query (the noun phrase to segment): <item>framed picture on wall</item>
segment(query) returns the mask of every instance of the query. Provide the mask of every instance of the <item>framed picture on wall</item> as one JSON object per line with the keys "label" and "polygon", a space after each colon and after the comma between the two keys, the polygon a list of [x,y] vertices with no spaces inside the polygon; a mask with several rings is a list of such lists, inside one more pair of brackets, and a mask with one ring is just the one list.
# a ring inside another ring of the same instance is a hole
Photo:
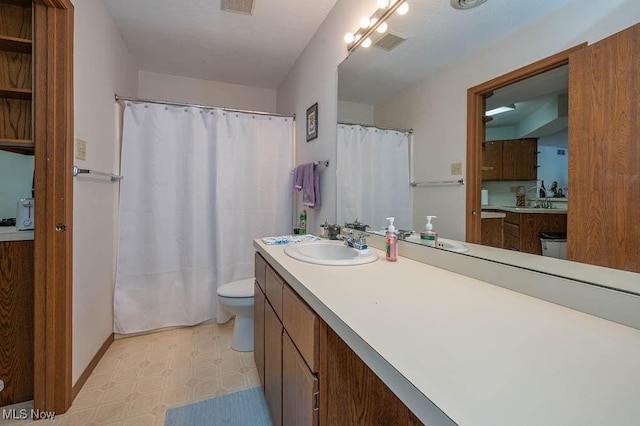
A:
{"label": "framed picture on wall", "polygon": [[318,136],[318,103],[316,103],[306,110],[306,138],[307,142],[316,139]]}

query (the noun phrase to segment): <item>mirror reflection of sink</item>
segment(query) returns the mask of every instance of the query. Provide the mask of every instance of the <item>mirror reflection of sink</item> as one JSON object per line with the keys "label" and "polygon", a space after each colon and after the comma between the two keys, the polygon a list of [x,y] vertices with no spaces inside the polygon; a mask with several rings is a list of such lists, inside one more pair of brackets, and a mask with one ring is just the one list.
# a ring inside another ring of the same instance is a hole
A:
{"label": "mirror reflection of sink", "polygon": [[360,251],[351,247],[346,246],[343,242],[329,241],[315,241],[313,242],[298,243],[287,246],[284,251],[289,256],[297,260],[309,263],[324,265],[338,266],[357,265],[375,262],[378,258],[378,254],[372,249]]}
{"label": "mirror reflection of sink", "polygon": [[[464,253],[469,251],[469,248],[463,243],[458,241],[441,238],[438,239],[437,247],[446,250],[458,253]],[[424,244],[420,238],[420,234],[414,234],[407,237],[406,240],[416,243]]]}

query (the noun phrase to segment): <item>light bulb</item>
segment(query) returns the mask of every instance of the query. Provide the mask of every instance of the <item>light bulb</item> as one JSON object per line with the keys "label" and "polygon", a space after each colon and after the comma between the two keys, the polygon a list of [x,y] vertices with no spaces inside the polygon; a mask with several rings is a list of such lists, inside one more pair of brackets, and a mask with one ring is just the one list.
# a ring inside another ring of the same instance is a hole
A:
{"label": "light bulb", "polygon": [[362,47],[366,48],[370,47],[372,43],[371,39],[367,37],[363,42],[361,45],[362,45]]}
{"label": "light bulb", "polygon": [[404,15],[408,12],[409,8],[409,4],[405,1],[397,10],[397,13],[400,15]]}
{"label": "light bulb", "polygon": [[353,34],[349,32],[345,34],[344,39],[345,43],[350,44],[354,42],[355,38]]}
{"label": "light bulb", "polygon": [[370,18],[366,16],[363,16],[360,21],[360,27],[364,29],[369,28],[370,24]]}
{"label": "light bulb", "polygon": [[388,7],[390,2],[388,1],[390,0],[377,0],[378,9],[379,8],[384,9]]}
{"label": "light bulb", "polygon": [[388,27],[387,23],[385,22],[384,22],[378,26],[377,30],[375,30],[379,33],[385,33],[387,31]]}
{"label": "light bulb", "polygon": [[361,34],[357,34],[355,35],[355,39],[354,41],[356,42],[360,40],[362,36]]}
{"label": "light bulb", "polygon": [[371,18],[370,21],[370,27],[372,27],[378,22],[378,18]]}

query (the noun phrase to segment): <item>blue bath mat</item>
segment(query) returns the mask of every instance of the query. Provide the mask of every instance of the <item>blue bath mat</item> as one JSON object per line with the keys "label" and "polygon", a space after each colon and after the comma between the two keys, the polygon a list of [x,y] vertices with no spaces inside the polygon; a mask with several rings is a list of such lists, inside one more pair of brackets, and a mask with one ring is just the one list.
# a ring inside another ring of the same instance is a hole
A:
{"label": "blue bath mat", "polygon": [[168,409],[166,415],[165,426],[203,425],[220,426],[268,426],[272,425],[264,396],[261,387],[255,387],[249,389],[179,407]]}

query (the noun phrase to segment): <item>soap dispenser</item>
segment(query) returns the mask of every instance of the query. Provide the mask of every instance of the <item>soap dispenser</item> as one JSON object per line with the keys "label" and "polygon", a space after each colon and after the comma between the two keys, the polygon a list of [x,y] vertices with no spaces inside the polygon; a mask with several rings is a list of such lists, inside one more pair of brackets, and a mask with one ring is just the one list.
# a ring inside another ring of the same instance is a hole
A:
{"label": "soap dispenser", "polygon": [[421,242],[428,246],[433,247],[437,247],[438,236],[437,232],[433,231],[433,226],[430,220],[438,217],[436,216],[426,216],[427,222],[424,230],[420,234]]}
{"label": "soap dispenser", "polygon": [[386,260],[393,262],[397,261],[397,238],[396,229],[394,225],[394,217],[390,217],[386,218],[390,223],[385,234],[386,244]]}

